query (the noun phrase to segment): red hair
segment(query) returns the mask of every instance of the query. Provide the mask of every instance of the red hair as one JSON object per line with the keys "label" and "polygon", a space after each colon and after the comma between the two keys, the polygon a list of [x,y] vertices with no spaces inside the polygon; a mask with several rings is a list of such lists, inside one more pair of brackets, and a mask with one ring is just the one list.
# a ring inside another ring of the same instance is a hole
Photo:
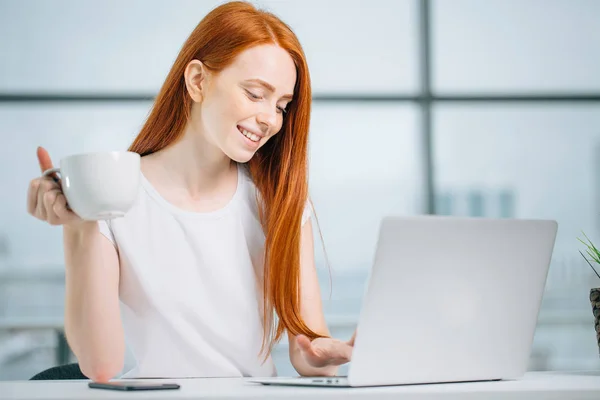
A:
{"label": "red hair", "polygon": [[[274,343],[280,340],[285,330],[295,335],[303,334],[312,339],[322,336],[310,330],[301,317],[300,308],[300,256],[301,218],[308,195],[308,136],[311,106],[311,89],[310,78],[304,53],[298,39],[289,27],[273,14],[255,8],[252,4],[236,1],[221,5],[210,12],[197,26],[184,44],[159,93],[147,120],[129,150],[144,155],[157,151],[177,141],[184,131],[191,109],[192,101],[187,92],[184,80],[184,71],[188,63],[194,59],[200,60],[209,71],[217,73],[231,64],[239,53],[251,47],[264,44],[275,44],[287,51],[295,63],[297,76],[293,99],[289,104],[281,131],[262,146],[248,163],[248,170],[260,196],[259,209],[261,223],[266,237],[263,291],[263,319],[264,333],[262,351],[267,347],[271,350]],[[275,327],[274,310],[279,319]]]}

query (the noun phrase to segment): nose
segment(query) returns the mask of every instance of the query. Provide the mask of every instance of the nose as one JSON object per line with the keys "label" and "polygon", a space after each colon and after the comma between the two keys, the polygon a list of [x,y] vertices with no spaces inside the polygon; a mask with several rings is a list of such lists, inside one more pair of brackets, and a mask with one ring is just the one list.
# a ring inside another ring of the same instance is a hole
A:
{"label": "nose", "polygon": [[257,122],[261,129],[262,133],[266,135],[270,133],[275,126],[277,122],[277,117],[276,112],[260,112],[257,116]]}

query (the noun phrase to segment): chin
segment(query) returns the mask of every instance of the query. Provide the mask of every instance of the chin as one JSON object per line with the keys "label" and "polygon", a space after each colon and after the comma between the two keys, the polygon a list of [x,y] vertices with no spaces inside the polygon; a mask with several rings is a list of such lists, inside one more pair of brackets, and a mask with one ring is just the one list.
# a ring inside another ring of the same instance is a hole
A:
{"label": "chin", "polygon": [[225,154],[232,160],[238,163],[245,163],[251,160],[255,153],[256,152],[242,151],[230,151]]}
{"label": "chin", "polygon": [[244,137],[236,130],[236,135],[223,143],[222,142],[221,150],[232,160],[239,163],[245,163],[251,160],[256,153],[264,144],[264,140],[260,143],[252,143],[247,142],[247,139],[239,140]]}

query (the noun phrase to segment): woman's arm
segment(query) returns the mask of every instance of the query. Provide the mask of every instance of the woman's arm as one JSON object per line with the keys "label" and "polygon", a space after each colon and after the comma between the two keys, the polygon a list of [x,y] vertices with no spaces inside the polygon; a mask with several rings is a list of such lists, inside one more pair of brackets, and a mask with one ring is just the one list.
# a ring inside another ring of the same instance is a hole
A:
{"label": "woman's arm", "polygon": [[119,286],[119,262],[116,249],[112,243],[99,232],[98,222],[85,222],[64,226],[63,234],[66,270],[65,330],[67,339],[79,362],[80,368],[87,377],[98,382],[105,382],[112,378],[123,368],[125,347],[123,329],[120,317],[118,286]]}
{"label": "woman's arm", "polygon": [[[313,232],[310,218],[302,227],[300,261],[301,315],[304,321],[311,330],[325,336],[330,336],[322,308],[322,303],[318,279],[315,266]],[[314,366],[314,363],[308,361],[307,350],[311,345],[306,337],[296,337],[288,332],[290,361],[299,374],[305,376],[332,376],[337,374],[339,366],[335,365]],[[340,341],[332,339],[316,339],[313,343],[320,340],[327,346]],[[317,361],[317,365],[322,364]]]}
{"label": "woman's arm", "polygon": [[[27,209],[31,215],[52,225],[63,225],[64,250],[66,271],[65,330],[68,343],[78,359],[80,368],[87,377],[95,381],[107,381],[122,369],[124,358],[124,336],[120,316],[118,288],[120,269],[116,250],[111,242],[102,235],[97,222],[83,220],[67,207],[67,202],[59,182],[55,179],[48,177],[40,177],[32,180],[29,186],[27,198]],[[44,148],[38,146],[37,155],[41,172],[54,168],[50,156]]]}

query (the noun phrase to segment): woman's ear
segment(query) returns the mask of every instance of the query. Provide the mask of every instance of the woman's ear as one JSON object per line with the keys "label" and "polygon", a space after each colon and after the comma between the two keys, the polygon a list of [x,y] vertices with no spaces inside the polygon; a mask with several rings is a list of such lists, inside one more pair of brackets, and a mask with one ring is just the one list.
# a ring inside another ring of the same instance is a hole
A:
{"label": "woman's ear", "polygon": [[202,62],[196,59],[194,59],[188,63],[184,72],[184,77],[187,91],[190,96],[194,102],[201,102],[205,91],[206,81],[206,77],[207,71]]}

